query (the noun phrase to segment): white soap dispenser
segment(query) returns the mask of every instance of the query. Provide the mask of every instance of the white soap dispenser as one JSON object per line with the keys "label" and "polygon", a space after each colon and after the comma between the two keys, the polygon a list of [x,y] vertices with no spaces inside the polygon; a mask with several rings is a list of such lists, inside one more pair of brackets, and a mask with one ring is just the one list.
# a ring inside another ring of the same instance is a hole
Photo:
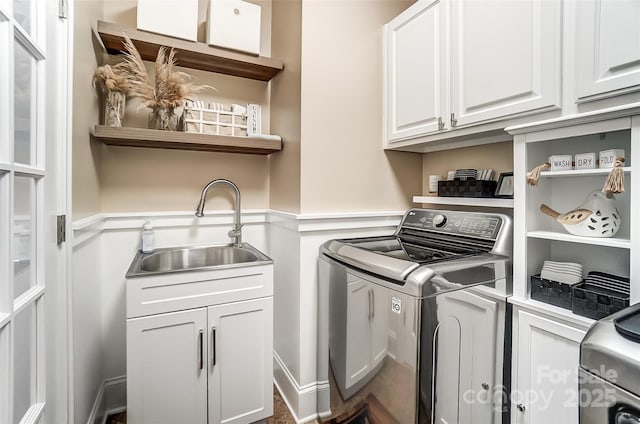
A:
{"label": "white soap dispenser", "polygon": [[141,249],[143,253],[152,253],[155,247],[154,244],[154,233],[150,221],[146,221],[143,227],[141,242]]}

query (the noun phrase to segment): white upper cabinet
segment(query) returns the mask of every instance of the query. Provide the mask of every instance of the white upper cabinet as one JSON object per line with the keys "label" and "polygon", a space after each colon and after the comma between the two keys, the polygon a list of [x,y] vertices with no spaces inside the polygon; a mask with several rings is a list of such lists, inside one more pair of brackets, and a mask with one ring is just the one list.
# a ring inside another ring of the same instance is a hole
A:
{"label": "white upper cabinet", "polygon": [[385,26],[385,144],[390,144],[449,131],[457,127],[474,125],[561,107],[561,56],[562,2],[537,0],[501,1],[443,0],[420,0]]}
{"label": "white upper cabinet", "polygon": [[444,7],[440,0],[418,1],[386,26],[386,78],[385,83],[387,140],[392,141],[435,132],[439,130],[438,123],[446,118],[446,93],[443,86],[446,70],[444,66],[445,42],[443,35],[445,26]]}
{"label": "white upper cabinet", "polygon": [[558,1],[524,0],[514,1],[482,1],[460,0],[451,2],[451,112],[455,114],[450,122],[452,127],[499,119],[508,116],[561,106],[561,51],[562,3]]}
{"label": "white upper cabinet", "polygon": [[605,1],[601,0],[584,0],[577,2],[576,41],[577,101],[581,102],[615,96],[640,90],[640,2],[636,0]]}

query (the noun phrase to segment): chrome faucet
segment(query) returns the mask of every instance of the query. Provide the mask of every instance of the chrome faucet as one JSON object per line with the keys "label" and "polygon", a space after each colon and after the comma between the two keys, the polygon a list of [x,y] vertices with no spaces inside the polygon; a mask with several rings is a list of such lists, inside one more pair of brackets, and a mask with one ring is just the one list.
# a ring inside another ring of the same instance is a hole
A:
{"label": "chrome faucet", "polygon": [[200,200],[195,213],[196,217],[204,217],[204,209],[206,196],[209,189],[214,186],[220,184],[224,184],[229,186],[233,189],[235,196],[234,227],[229,231],[228,236],[234,238],[234,246],[240,247],[242,243],[241,234],[241,196],[238,187],[232,182],[226,179],[216,179],[211,181],[203,188]]}

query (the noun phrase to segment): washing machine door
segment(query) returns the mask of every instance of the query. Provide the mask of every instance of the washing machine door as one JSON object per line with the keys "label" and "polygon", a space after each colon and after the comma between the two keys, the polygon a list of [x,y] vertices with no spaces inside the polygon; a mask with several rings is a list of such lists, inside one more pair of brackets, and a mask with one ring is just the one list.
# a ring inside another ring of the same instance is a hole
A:
{"label": "washing machine door", "polygon": [[640,410],[636,409],[625,406],[621,406],[614,409],[614,413],[612,417],[612,424],[640,424]]}

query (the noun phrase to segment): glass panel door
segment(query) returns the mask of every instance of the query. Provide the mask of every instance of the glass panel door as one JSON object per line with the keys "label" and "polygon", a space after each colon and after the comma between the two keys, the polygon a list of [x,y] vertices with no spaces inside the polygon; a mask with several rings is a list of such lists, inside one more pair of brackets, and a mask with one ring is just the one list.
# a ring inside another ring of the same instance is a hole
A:
{"label": "glass panel door", "polygon": [[37,64],[36,60],[27,50],[21,42],[16,39],[14,42],[14,161],[22,164],[34,165],[35,159],[34,155],[36,150],[34,144],[37,135],[35,131],[34,125],[36,121],[35,111],[37,103],[36,94],[36,74]]}
{"label": "glass panel door", "polygon": [[41,421],[45,405],[44,335],[46,330],[43,315],[47,283],[44,268],[43,212],[44,194],[43,185],[46,178],[44,117],[45,89],[44,6],[48,3],[34,0],[0,0],[0,423],[21,424],[37,423]]}

